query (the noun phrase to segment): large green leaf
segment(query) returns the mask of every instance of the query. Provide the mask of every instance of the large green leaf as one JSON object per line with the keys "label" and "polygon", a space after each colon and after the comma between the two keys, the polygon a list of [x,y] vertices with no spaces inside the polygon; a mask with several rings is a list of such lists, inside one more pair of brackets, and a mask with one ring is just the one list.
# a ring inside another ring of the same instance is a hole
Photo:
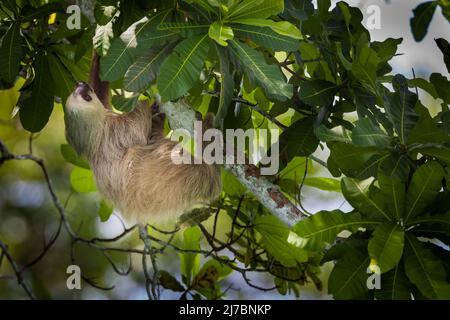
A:
{"label": "large green leaf", "polygon": [[444,214],[435,214],[417,217],[409,221],[408,225],[427,224],[438,224],[442,226],[447,229],[447,232],[450,236],[450,211]]}
{"label": "large green leaf", "polygon": [[169,40],[174,38],[178,31],[157,30],[157,26],[167,13],[162,12],[149,18],[144,18],[131,25],[119,38],[114,39],[110,47],[107,55],[101,59],[100,72],[101,79],[107,81],[113,81],[119,79],[133,62],[134,58],[146,52],[146,50],[154,46],[160,46]]}
{"label": "large green leaf", "polygon": [[352,132],[352,139],[354,144],[358,146],[366,147],[373,146],[380,148],[384,148],[389,145],[390,139],[377,125],[375,125],[374,121],[368,118],[361,118],[356,122],[355,127]]}
{"label": "large green leaf", "polygon": [[418,119],[418,116],[414,110],[418,98],[416,94],[411,93],[408,89],[407,80],[401,75],[396,75],[393,79],[393,85],[396,93],[386,93],[384,97],[384,104],[386,112],[394,127],[396,132],[402,143],[406,143],[409,131],[414,127]]}
{"label": "large green leaf", "polygon": [[409,133],[407,142],[409,146],[414,143],[442,143],[450,141],[450,136],[446,132],[439,128],[431,116],[427,108],[422,105],[421,103],[417,103],[415,110],[419,117],[419,118],[415,126]]}
{"label": "large green leaf", "polygon": [[156,77],[158,71],[168,52],[168,46],[164,46],[157,49],[151,49],[145,54],[137,59],[129,68],[125,74],[124,81],[124,88],[129,91],[135,92],[139,92],[145,89]]}
{"label": "large green leaf", "polygon": [[375,50],[377,54],[377,55],[381,61],[387,61],[391,59],[396,53],[397,51],[397,47],[402,43],[403,39],[401,38],[396,39],[392,38],[388,38],[382,42],[379,42],[375,41],[371,43],[371,48]]}
{"label": "large green leaf", "polygon": [[407,300],[411,299],[410,283],[405,273],[403,264],[399,263],[395,268],[381,276],[381,288],[376,290],[375,295],[376,299],[381,300]]}
{"label": "large green leaf", "polygon": [[59,57],[55,54],[48,54],[48,60],[51,74],[53,81],[53,90],[55,95],[61,98],[63,104],[65,104],[67,98],[71,93],[73,89],[75,81],[73,76],[68,69],[64,66]]}
{"label": "large green leaf", "polygon": [[280,149],[282,153],[286,150],[290,159],[296,156],[307,156],[313,153],[316,149],[320,141],[315,137],[314,132],[314,117],[306,117],[295,122],[287,129],[281,134],[280,139]]}
{"label": "large green leaf", "polygon": [[84,159],[77,155],[76,151],[69,145],[67,144],[61,144],[60,149],[62,155],[67,162],[71,163],[76,166],[86,169],[90,169],[89,163]]}
{"label": "large green leaf", "polygon": [[288,37],[295,39],[302,39],[302,35],[300,31],[296,26],[291,23],[287,21],[275,21],[267,19],[239,19],[237,20],[233,20],[234,23],[244,24],[253,26],[264,27],[268,27],[278,34],[283,36]]}
{"label": "large green leaf", "polygon": [[331,152],[330,156],[333,160],[340,168],[347,169],[359,169],[369,161],[372,157],[378,153],[377,149],[371,148],[366,148],[358,147],[348,143],[337,142],[330,145]]}
{"label": "large green leaf", "polygon": [[359,250],[351,250],[338,260],[331,273],[328,280],[328,292],[336,299],[361,299],[368,298],[368,290],[366,282],[368,277],[367,270],[370,260],[366,253]]}
{"label": "large green leaf", "polygon": [[400,221],[403,217],[404,213],[405,201],[405,183],[399,180],[390,178],[382,173],[378,173],[378,183],[382,192],[382,194],[386,197],[385,200],[388,204],[387,207],[388,211],[391,215],[395,221]]}
{"label": "large green leaf", "polygon": [[432,73],[430,77],[430,81],[433,85],[438,95],[446,104],[450,104],[450,90],[447,89],[450,87],[450,82],[447,78],[447,77],[438,73]]}
{"label": "large green leaf", "polygon": [[304,102],[312,106],[329,106],[333,101],[338,89],[337,85],[331,82],[323,80],[310,80],[302,83],[299,92],[299,98]]}
{"label": "large green leaf", "polygon": [[331,191],[340,192],[341,190],[340,185],[340,181],[335,179],[324,177],[308,177],[304,179],[304,184],[308,186],[316,188],[327,191]]}
{"label": "large green leaf", "polygon": [[383,159],[379,165],[379,170],[385,175],[392,179],[398,180],[404,182],[407,180],[409,174],[410,168],[408,156],[404,154],[399,154],[396,152],[392,152],[384,159]]}
{"label": "large green leaf", "polygon": [[399,263],[403,253],[405,231],[397,224],[389,223],[385,223],[377,226],[374,231],[368,245],[369,255],[379,267],[382,273],[389,271]]}
{"label": "large green leaf", "polygon": [[373,180],[373,178],[369,178],[364,180],[359,181],[359,180],[347,177],[344,177],[341,181],[341,186],[343,194],[348,202],[356,209],[362,213],[371,216],[383,217],[390,222],[392,219],[385,208],[384,202],[380,201],[380,199],[373,196],[371,188]]}
{"label": "large green leaf", "polygon": [[239,19],[254,18],[267,18],[274,15],[281,13],[284,9],[284,0],[243,0],[239,1],[236,1],[234,6],[231,7],[226,18],[231,21]]}
{"label": "large green leaf", "polygon": [[220,71],[221,75],[219,104],[215,119],[215,127],[223,128],[223,122],[228,112],[228,108],[232,101],[234,89],[234,84],[232,75],[230,71],[230,63],[228,53],[223,47],[215,46],[220,60]]}
{"label": "large green leaf", "polygon": [[96,184],[94,179],[94,175],[92,171],[88,169],[86,169],[79,167],[73,167],[70,177],[70,181],[72,186],[75,191],[82,193],[96,192],[97,190]]}
{"label": "large green leaf", "polygon": [[376,74],[379,62],[379,58],[374,50],[363,44],[358,50],[357,56],[355,60],[352,65],[352,73],[357,80],[367,84],[372,91],[376,91]]}
{"label": "large green leaf", "polygon": [[0,77],[11,86],[14,82],[14,81],[18,75],[20,68],[20,63],[22,59],[23,53],[20,32],[20,23],[19,21],[12,24],[11,25],[3,37],[1,42],[0,53]]}
{"label": "large green leaf", "polygon": [[417,169],[413,176],[407,192],[406,198],[405,221],[407,221],[412,218],[421,213],[426,207],[430,205],[437,195],[442,187],[442,180],[445,174],[444,170],[438,162],[434,161],[429,161]]}
{"label": "large green leaf", "polygon": [[450,286],[446,281],[446,275],[445,270],[440,260],[434,256],[430,250],[425,247],[414,236],[406,235],[405,256],[404,260],[405,264],[405,272],[411,282],[414,283],[423,295],[430,299],[450,299]]}
{"label": "large green leaf", "polygon": [[293,93],[292,90],[292,86],[286,83],[285,79],[278,66],[267,64],[262,53],[251,48],[247,45],[235,40],[230,40],[230,48],[232,51],[240,61],[245,72],[252,80],[265,89],[268,96],[277,100],[285,101],[291,97]]}
{"label": "large green leaf", "polygon": [[24,99],[20,108],[20,121],[25,129],[31,132],[37,132],[43,129],[47,123],[52,112],[54,101],[52,81],[49,71],[50,67],[47,56],[43,53],[40,53],[37,57],[34,63],[35,76],[31,88],[31,94]]}
{"label": "large green leaf", "polygon": [[234,35],[233,30],[231,27],[224,25],[221,21],[217,21],[210,25],[208,34],[210,38],[216,41],[219,45],[223,46],[227,46],[228,45],[227,40],[232,39],[233,39]]}
{"label": "large green leaf", "polygon": [[437,1],[430,1],[419,4],[413,11],[414,15],[411,19],[410,23],[413,34],[416,41],[421,41],[425,36],[428,30],[428,28],[432,19],[437,5]]}
{"label": "large green leaf", "polygon": [[165,60],[161,66],[157,81],[158,88],[163,101],[175,100],[185,94],[188,90],[192,88],[199,79],[202,68],[207,56],[211,43],[207,34],[202,36],[194,36],[183,41],[176,46],[170,56]]}
{"label": "large green leaf", "polygon": [[289,242],[290,238],[290,230],[277,218],[271,215],[264,216],[258,216],[255,220],[255,229],[262,235],[261,244],[266,250],[286,267],[294,267],[299,263],[306,262],[308,258],[307,252],[302,248],[295,241]]}
{"label": "large green leaf", "polygon": [[372,219],[362,218],[358,213],[346,214],[338,210],[333,211],[321,211],[297,223],[292,230],[302,238],[304,238],[303,246],[308,249],[313,251],[322,249],[325,244],[332,244],[336,238],[337,234],[344,230],[352,230],[356,227],[360,226],[375,225],[379,224],[379,221]]}
{"label": "large green leaf", "polygon": [[446,66],[448,72],[450,73],[450,45],[448,41],[443,38],[437,38],[439,39],[435,39],[435,41],[438,47],[441,51],[443,55],[444,62]]}
{"label": "large green leaf", "polygon": [[274,32],[271,28],[267,27],[255,26],[239,24],[233,24],[232,27],[235,35],[241,38],[245,38],[247,37],[253,41],[257,44],[264,47],[270,48],[277,51],[294,51],[298,49],[299,45],[299,41],[291,37],[284,36]]}
{"label": "large green leaf", "polygon": [[[194,275],[198,273],[200,266],[200,255],[197,253],[180,253],[181,270],[183,281],[185,284],[189,285]],[[186,229],[183,234],[183,241],[182,248],[185,250],[200,250],[200,242],[202,234],[198,226],[194,226]]]}

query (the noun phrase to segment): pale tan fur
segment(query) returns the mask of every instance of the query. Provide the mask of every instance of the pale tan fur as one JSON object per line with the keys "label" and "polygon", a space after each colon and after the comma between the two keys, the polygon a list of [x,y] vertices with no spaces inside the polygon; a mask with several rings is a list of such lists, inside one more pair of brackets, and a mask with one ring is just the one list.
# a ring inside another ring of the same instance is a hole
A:
{"label": "pale tan fur", "polygon": [[217,166],[204,164],[178,165],[173,163],[170,156],[173,147],[177,144],[164,137],[161,132],[152,132],[152,111],[148,103],[140,102],[132,113],[120,115],[112,111],[105,109],[94,93],[90,93],[92,100],[88,102],[73,92],[67,100],[65,113],[66,135],[69,142],[79,154],[86,156],[95,175],[96,182],[101,193],[126,217],[133,218],[140,222],[157,221],[180,215],[199,205],[205,205],[217,198],[221,189],[220,170]]}

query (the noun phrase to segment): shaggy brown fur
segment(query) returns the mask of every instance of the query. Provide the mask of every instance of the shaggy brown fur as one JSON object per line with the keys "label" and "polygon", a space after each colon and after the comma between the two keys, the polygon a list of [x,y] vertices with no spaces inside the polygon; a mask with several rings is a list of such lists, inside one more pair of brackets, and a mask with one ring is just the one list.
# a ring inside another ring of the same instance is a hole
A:
{"label": "shaggy brown fur", "polygon": [[[152,131],[152,111],[148,103],[141,102],[131,113],[120,115],[105,108],[90,88],[84,89],[79,86],[69,97],[66,104],[65,117],[67,139],[78,153],[87,157],[95,175],[96,182],[101,193],[115,205],[126,217],[133,218],[141,222],[156,221],[180,215],[197,206],[207,204],[218,196],[221,190],[220,171],[217,166],[204,164],[176,165],[171,161],[171,150],[177,143],[169,140],[162,135],[161,128]],[[86,89],[91,100],[86,101]]]}

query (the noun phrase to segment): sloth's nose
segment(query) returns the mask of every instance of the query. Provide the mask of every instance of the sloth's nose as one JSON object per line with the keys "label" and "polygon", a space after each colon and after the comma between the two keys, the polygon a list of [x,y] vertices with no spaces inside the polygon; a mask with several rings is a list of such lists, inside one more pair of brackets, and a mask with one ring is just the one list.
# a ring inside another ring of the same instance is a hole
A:
{"label": "sloth's nose", "polygon": [[91,101],[92,99],[92,97],[90,95],[91,89],[89,85],[85,82],[78,82],[76,85],[75,91],[74,91],[76,95],[80,95],[85,101]]}

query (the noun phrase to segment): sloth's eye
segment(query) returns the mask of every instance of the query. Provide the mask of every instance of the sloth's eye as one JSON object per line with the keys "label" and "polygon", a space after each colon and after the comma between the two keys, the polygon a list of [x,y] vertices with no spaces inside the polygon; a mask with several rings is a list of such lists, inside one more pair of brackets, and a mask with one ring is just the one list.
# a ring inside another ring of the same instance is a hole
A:
{"label": "sloth's eye", "polygon": [[75,93],[76,95],[80,95],[84,100],[88,102],[92,100],[92,97],[90,96],[91,90],[90,86],[87,83],[83,82],[78,82],[76,86]]}

